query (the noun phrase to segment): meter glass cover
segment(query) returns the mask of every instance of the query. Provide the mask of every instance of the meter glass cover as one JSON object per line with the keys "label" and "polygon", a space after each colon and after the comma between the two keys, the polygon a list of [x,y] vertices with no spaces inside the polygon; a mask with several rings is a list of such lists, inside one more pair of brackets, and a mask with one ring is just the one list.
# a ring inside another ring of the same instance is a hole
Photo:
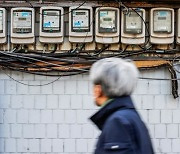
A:
{"label": "meter glass cover", "polygon": [[60,32],[61,30],[61,11],[59,10],[43,10],[42,15],[42,31],[45,32]]}
{"label": "meter glass cover", "polygon": [[124,14],[124,20],[125,18],[124,23],[124,31],[125,33],[134,34],[140,34],[142,33],[143,21],[141,18],[143,14],[143,12],[141,11],[137,11],[137,13],[133,11],[131,11],[127,14],[128,15]]}
{"label": "meter glass cover", "polygon": [[154,23],[153,27],[153,31],[156,33],[171,33],[172,31],[172,11],[168,10],[157,10],[155,11],[154,12],[153,20],[154,19],[153,25]]}
{"label": "meter glass cover", "polygon": [[72,22],[71,27],[72,32],[90,32],[90,10],[88,9],[75,9],[77,10],[72,10],[71,17]]}
{"label": "meter glass cover", "polygon": [[102,33],[113,33],[117,32],[117,11],[115,10],[100,10],[99,13],[99,32]]}
{"label": "meter glass cover", "polygon": [[32,11],[29,11],[26,10],[22,11],[13,11],[13,32],[16,33],[31,33],[32,31]]}
{"label": "meter glass cover", "polygon": [[0,10],[0,33],[3,33],[3,12],[4,11]]}

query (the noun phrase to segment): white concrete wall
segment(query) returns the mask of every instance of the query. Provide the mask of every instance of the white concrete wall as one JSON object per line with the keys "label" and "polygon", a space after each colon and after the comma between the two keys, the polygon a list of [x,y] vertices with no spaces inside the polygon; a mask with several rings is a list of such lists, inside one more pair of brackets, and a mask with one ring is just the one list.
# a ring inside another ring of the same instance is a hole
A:
{"label": "white concrete wall", "polygon": [[[19,84],[8,77],[4,72],[0,72],[0,154],[36,154],[40,153],[45,154],[92,154],[96,140],[99,132],[96,128],[88,119],[98,108],[93,103],[91,90],[92,86],[88,79],[88,75],[82,75],[71,77],[64,77],[52,84],[45,86],[27,86]],[[139,80],[138,84],[133,96],[137,108],[146,124],[147,124],[154,144],[155,150],[157,154],[180,154],[180,105],[179,99],[174,99],[171,93],[171,81]],[[52,81],[57,78],[54,78],[37,76],[15,72],[11,72],[5,71],[14,78],[28,84],[44,84]],[[161,70],[141,72],[141,77],[171,78],[169,72],[161,69]]]}

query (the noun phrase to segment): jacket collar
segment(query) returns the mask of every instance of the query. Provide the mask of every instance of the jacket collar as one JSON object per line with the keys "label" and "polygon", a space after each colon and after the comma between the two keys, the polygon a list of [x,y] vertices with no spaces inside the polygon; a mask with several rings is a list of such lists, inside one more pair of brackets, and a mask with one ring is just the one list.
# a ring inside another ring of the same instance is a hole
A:
{"label": "jacket collar", "polygon": [[109,103],[103,107],[96,113],[90,118],[97,126],[101,131],[102,129],[102,128],[106,120],[111,114],[120,109],[133,109],[135,108],[133,104],[130,96],[121,96],[123,97],[118,97],[114,99]]}

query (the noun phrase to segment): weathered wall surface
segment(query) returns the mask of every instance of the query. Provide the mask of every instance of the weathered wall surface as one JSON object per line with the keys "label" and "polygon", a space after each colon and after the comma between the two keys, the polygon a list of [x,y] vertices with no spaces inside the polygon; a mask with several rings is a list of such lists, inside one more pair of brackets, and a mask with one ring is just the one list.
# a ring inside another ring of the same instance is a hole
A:
{"label": "weathered wall surface", "polygon": [[[92,154],[96,140],[99,132],[96,128],[88,119],[98,108],[93,103],[92,90],[92,86],[87,75],[82,75],[71,77],[62,78],[54,83],[44,86],[27,86],[18,83],[9,78],[6,74],[10,74],[14,78],[24,83],[33,85],[44,84],[52,81],[57,78],[42,77],[14,72],[1,72],[0,76],[0,152],[3,154],[17,153],[16,154],[48,153],[55,154]],[[179,99],[173,99],[171,92],[171,81],[139,80],[137,87],[133,95],[137,109],[148,126],[154,145],[157,154],[176,154],[180,153],[180,110]],[[155,71],[141,72],[141,77],[166,78],[170,78],[169,72],[165,70],[157,70]]]}

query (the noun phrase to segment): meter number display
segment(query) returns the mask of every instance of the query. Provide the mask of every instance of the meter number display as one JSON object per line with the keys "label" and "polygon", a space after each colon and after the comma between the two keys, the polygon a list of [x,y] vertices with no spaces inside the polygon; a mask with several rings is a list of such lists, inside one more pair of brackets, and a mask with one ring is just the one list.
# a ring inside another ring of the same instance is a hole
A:
{"label": "meter number display", "polygon": [[90,32],[90,10],[88,9],[72,9],[71,14],[71,20],[72,20],[71,24],[71,28],[72,32]]}
{"label": "meter number display", "polygon": [[43,10],[42,13],[42,31],[45,32],[53,33],[54,32],[60,32],[61,30],[61,11],[59,10]]}
{"label": "meter number display", "polygon": [[133,11],[131,11],[127,14],[128,15],[124,14],[124,32],[130,34],[141,34],[143,30],[143,19],[142,21],[143,12],[141,11],[137,11],[137,13]]}
{"label": "meter number display", "polygon": [[13,33],[31,33],[32,31],[32,11],[22,10],[20,11],[13,11]]}
{"label": "meter number display", "polygon": [[153,17],[153,31],[156,33],[171,33],[172,31],[172,11],[168,10],[156,10],[155,12],[154,10]]}
{"label": "meter number display", "polygon": [[116,33],[117,31],[117,11],[115,10],[99,10],[99,33]]}

